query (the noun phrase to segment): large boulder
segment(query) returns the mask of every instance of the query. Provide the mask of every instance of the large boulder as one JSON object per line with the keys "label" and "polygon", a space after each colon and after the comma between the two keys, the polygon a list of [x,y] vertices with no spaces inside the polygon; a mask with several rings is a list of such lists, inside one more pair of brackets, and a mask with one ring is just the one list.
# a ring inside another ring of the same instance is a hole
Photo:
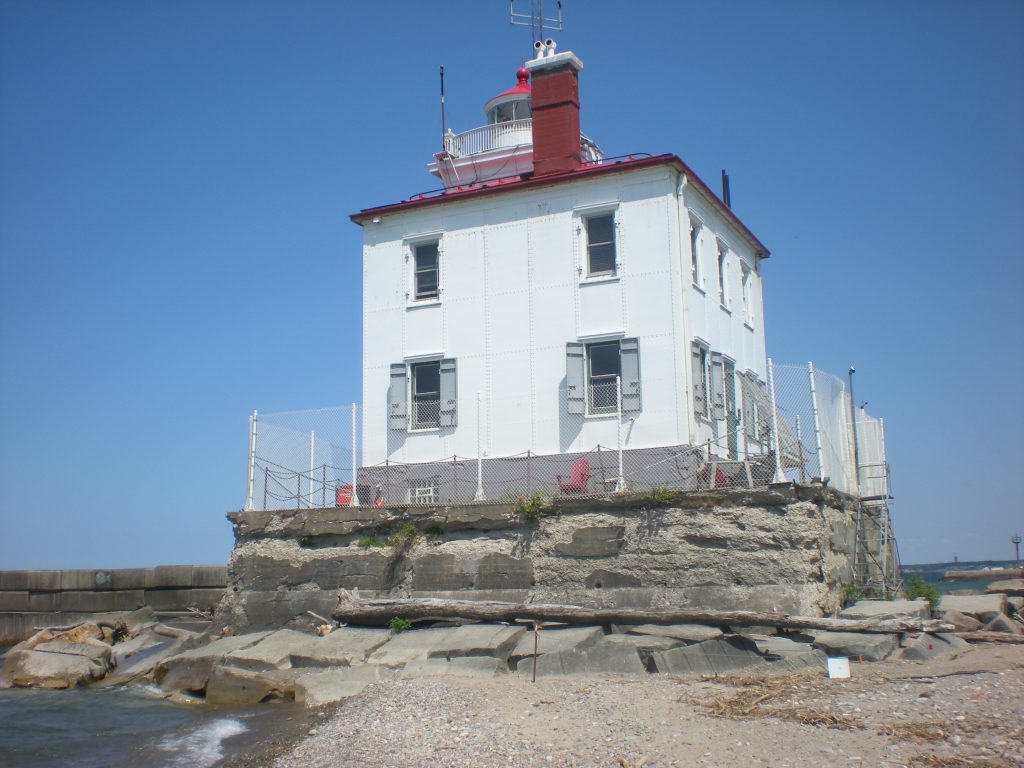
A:
{"label": "large boulder", "polygon": [[905,638],[903,647],[898,654],[899,658],[910,660],[927,660],[952,657],[970,648],[970,644],[953,634],[923,634]]}
{"label": "large boulder", "polygon": [[303,673],[296,677],[294,691],[295,701],[309,707],[316,707],[338,702],[356,696],[364,690],[368,683],[366,681],[349,679],[333,670],[318,670]]}
{"label": "large boulder", "polygon": [[500,675],[507,674],[509,670],[507,665],[502,659],[489,656],[477,656],[459,657],[435,657],[411,662],[404,667],[401,674],[403,678],[440,677],[494,677]]}
{"label": "large boulder", "polygon": [[870,661],[881,661],[888,657],[897,649],[898,639],[896,634],[844,632],[829,632],[819,632],[815,637],[814,646],[823,650],[831,657],[848,657]]}
{"label": "large boulder", "polygon": [[370,655],[367,660],[369,664],[378,664],[392,669],[403,667],[410,662],[427,658],[432,648],[450,634],[452,630],[448,628],[431,628],[427,629],[415,629],[390,636],[389,640]]}
{"label": "large boulder", "polygon": [[291,657],[293,653],[308,653],[322,641],[319,636],[288,629],[281,629],[268,635],[255,644],[232,651],[225,656],[225,663],[237,668],[255,671],[291,668]]}
{"label": "large boulder", "polygon": [[697,643],[719,638],[723,636],[723,631],[718,627],[696,624],[682,624],[678,625],[641,625],[633,627],[629,630],[629,634],[637,634],[673,638],[688,644]]}
{"label": "large boulder", "polygon": [[1003,632],[1018,635],[1024,634],[1024,628],[1021,623],[1001,614],[996,614],[984,626],[984,631]]}
{"label": "large boulder", "polygon": [[294,698],[296,673],[290,670],[263,670],[258,672],[244,669],[239,669],[221,664],[216,666],[207,683],[206,690],[206,701],[211,704],[230,705],[243,705],[254,704],[272,700],[289,700]]}
{"label": "large boulder", "polygon": [[428,658],[445,658],[487,656],[506,660],[526,631],[524,627],[507,626],[488,624],[457,626],[437,641],[431,648],[428,654]]}
{"label": "large boulder", "polygon": [[956,610],[948,610],[942,616],[942,623],[950,624],[958,631],[973,631],[980,630],[983,624],[975,618]]}
{"label": "large boulder", "polygon": [[[49,652],[36,650],[20,650],[8,653],[0,670],[0,688],[8,688],[14,686],[48,688],[70,688],[102,678],[110,666],[98,658],[96,653]],[[106,657],[109,661],[109,646]]]}

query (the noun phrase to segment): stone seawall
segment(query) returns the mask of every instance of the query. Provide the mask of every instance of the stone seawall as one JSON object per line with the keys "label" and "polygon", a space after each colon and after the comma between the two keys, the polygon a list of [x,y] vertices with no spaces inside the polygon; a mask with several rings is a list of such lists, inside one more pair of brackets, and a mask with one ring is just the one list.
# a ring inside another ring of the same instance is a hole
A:
{"label": "stone seawall", "polygon": [[163,613],[187,612],[189,608],[210,609],[222,598],[227,582],[227,568],[223,565],[169,565],[150,568],[120,569],[32,570],[0,571],[0,646],[16,643],[32,635],[35,627],[65,625],[99,614],[131,611],[146,606]]}
{"label": "stone seawall", "polygon": [[842,587],[852,579],[856,501],[821,486],[785,486],[762,490],[721,490],[659,495],[619,495],[588,499],[557,498],[549,501],[542,518],[533,521],[509,503],[477,503],[453,506],[363,507],[274,512],[229,512],[237,540],[228,569],[229,588],[218,610],[218,622],[241,629],[275,628],[308,610],[327,616],[336,605],[338,588],[357,590],[364,596],[441,597],[563,603],[597,607],[699,607],[780,611],[810,615],[830,614],[840,604]]}

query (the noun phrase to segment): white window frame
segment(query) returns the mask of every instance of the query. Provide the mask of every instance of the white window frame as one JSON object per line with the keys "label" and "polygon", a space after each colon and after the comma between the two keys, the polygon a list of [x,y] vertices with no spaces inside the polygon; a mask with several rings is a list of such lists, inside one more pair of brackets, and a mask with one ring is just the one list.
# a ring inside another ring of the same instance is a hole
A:
{"label": "white window frame", "polygon": [[[619,234],[619,207],[617,202],[610,204],[602,204],[575,209],[574,214],[577,219],[576,230],[578,237],[580,256],[578,271],[585,282],[595,281],[614,280],[618,278],[620,270],[620,262],[621,246]],[[612,224],[612,239],[607,242],[595,243],[600,245],[611,244],[613,251],[612,269],[595,271],[591,270],[589,224],[589,220],[610,217]]]}
{"label": "white window frame", "polygon": [[584,369],[586,396],[586,415],[591,416],[603,416],[618,413],[617,397],[618,389],[616,385],[616,394],[612,397],[613,402],[611,406],[595,407],[594,402],[594,379],[591,367],[591,351],[594,347],[605,346],[615,346],[617,354],[618,372],[613,375],[600,375],[602,386],[607,386],[621,380],[622,373],[621,350],[621,339],[612,339],[598,340],[585,343],[584,348]]}
{"label": "white window frame", "polygon": [[691,212],[688,213],[689,221],[690,267],[692,284],[702,291],[704,290],[703,279],[703,271],[701,267],[700,256],[700,251],[701,231],[704,227],[703,222]]}
{"label": "white window frame", "polygon": [[716,239],[717,249],[717,259],[720,307],[728,311],[730,310],[730,298],[728,289],[729,267],[728,255],[730,250],[727,244],[720,239]]}
{"label": "white window frame", "polygon": [[744,323],[750,327],[753,327],[753,314],[751,284],[752,279],[753,269],[746,264],[746,262],[741,259],[740,263],[741,267],[741,293],[743,317]]}
{"label": "white window frame", "polygon": [[[417,432],[439,430],[441,421],[440,413],[441,403],[441,358],[437,359],[414,361],[408,363],[408,376],[409,430]],[[438,386],[435,399],[431,401],[425,400],[421,402],[435,402],[436,418],[429,423],[422,423],[417,420],[418,413],[416,394],[417,370],[426,366],[436,366],[437,372]]]}
{"label": "white window frame", "polygon": [[[435,231],[412,235],[404,238],[405,258],[407,265],[406,271],[407,275],[406,299],[408,307],[417,307],[439,303],[443,292],[441,267],[444,260],[444,241],[441,232]],[[435,245],[437,252],[437,261],[435,269],[436,277],[436,290],[431,294],[419,297],[418,284],[418,263],[417,252],[419,248]]]}

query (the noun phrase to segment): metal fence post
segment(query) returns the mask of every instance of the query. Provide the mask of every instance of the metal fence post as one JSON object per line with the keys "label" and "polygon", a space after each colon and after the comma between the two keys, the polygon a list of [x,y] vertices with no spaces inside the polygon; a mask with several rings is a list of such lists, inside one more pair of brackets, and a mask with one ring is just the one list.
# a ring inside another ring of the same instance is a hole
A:
{"label": "metal fence post", "polygon": [[326,499],[327,471],[327,465],[323,463],[322,468],[322,508],[327,508]]}
{"label": "metal fence post", "polygon": [[309,480],[309,491],[308,495],[307,508],[312,509],[313,505],[314,491],[313,487],[315,467],[314,465],[315,457],[315,431],[311,429],[310,436],[309,465],[310,469]]}
{"label": "metal fence post", "polygon": [[356,457],[357,437],[357,416],[356,403],[351,403],[351,461],[352,465],[351,472],[351,478],[352,492],[350,496],[350,506],[356,506],[360,503],[357,490],[357,461]]}
{"label": "metal fence post", "polygon": [[265,467],[264,485],[263,498],[263,502],[262,509],[265,511],[267,508],[268,485],[269,479],[269,467]]}
{"label": "metal fence post", "polygon": [[253,506],[255,456],[257,433],[257,425],[258,419],[257,412],[255,409],[249,418],[249,436],[247,478],[247,490],[246,499],[244,507],[244,511],[251,511]]}
{"label": "metal fence post", "polygon": [[818,458],[819,478],[823,483],[828,475],[825,463],[822,444],[821,429],[815,381],[815,374],[814,367],[812,362],[808,362],[808,371],[810,390],[812,410],[814,422],[817,456]]}
{"label": "metal fence post", "polygon": [[484,501],[485,497],[482,479],[482,446],[481,405],[481,394],[478,390],[476,399],[477,403],[477,486],[473,501]]}
{"label": "metal fence post", "polygon": [[624,473],[623,447],[621,434],[622,430],[622,412],[621,389],[621,377],[616,376],[616,420],[618,463],[618,477],[616,485],[616,492],[624,492],[626,488]]}
{"label": "metal fence post", "polygon": [[771,358],[768,358],[768,379],[770,398],[772,413],[772,432],[774,445],[775,459],[775,474],[772,482],[781,483],[786,480],[782,465],[781,444],[778,423],[778,410],[776,400],[776,393],[774,375],[774,366]]}

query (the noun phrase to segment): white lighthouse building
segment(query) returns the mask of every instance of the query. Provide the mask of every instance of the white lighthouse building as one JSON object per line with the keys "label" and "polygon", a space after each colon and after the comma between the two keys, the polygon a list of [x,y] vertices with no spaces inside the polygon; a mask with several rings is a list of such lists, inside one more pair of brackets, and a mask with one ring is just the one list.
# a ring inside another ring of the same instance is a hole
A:
{"label": "white lighthouse building", "polygon": [[[442,180],[444,191],[360,211],[351,218],[363,228],[363,484],[380,485],[379,468],[405,467],[402,483],[388,482],[387,502],[439,502],[480,497],[472,472],[481,457],[484,497],[498,498],[505,479],[528,471],[531,487],[546,492],[601,492],[628,484],[701,483],[699,472],[711,459],[747,471],[771,464],[761,276],[767,248],[680,158],[672,154],[608,158],[580,131],[579,58],[548,46],[516,73],[517,85],[485,103],[486,126],[447,136],[428,169]],[[574,466],[597,450],[586,476],[566,485]]]}

